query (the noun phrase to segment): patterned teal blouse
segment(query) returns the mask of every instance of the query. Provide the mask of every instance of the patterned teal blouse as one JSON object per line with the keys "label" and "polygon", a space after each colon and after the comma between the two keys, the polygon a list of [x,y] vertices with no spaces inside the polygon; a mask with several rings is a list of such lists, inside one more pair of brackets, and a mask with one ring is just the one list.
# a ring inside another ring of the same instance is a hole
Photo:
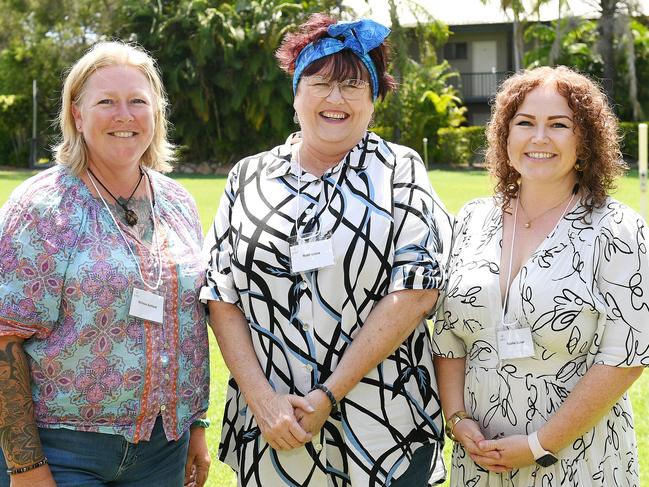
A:
{"label": "patterned teal blouse", "polygon": [[33,177],[18,187],[0,211],[0,335],[15,335],[25,339],[24,347],[30,362],[33,397],[38,427],[62,428],[118,434],[135,443],[149,438],[157,416],[161,415],[168,440],[178,439],[194,420],[206,411],[208,404],[209,380],[208,344],[204,310],[197,297],[205,276],[200,254],[202,233],[194,201],[182,187],[169,178],[148,170],[153,189],[162,263],[162,282],[156,293],[164,295],[164,321],[160,324],[129,316],[129,307],[133,288],[148,289],[141,283],[134,257],[138,259],[145,279],[151,284],[157,279],[155,246],[140,240],[125,226],[120,227],[133,251],[132,256],[105,206],[91,194],[83,182],[60,165]]}

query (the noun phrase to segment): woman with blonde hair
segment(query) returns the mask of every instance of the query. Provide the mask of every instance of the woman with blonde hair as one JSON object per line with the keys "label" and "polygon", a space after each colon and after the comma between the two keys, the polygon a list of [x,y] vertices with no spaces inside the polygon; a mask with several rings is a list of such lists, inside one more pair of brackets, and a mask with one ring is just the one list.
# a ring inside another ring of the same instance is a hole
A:
{"label": "woman with blonde hair", "polygon": [[170,171],[174,148],[167,139],[166,98],[154,60],[139,48],[119,42],[96,43],[72,68],[65,80],[60,118],[62,141],[55,149],[57,165],[20,185],[0,211],[0,441],[8,476],[2,470],[0,485],[25,486],[125,486],[148,485],[180,487],[185,483],[204,484],[210,462],[204,432],[209,386],[208,349],[205,316],[197,296],[204,279],[200,255],[202,233],[194,200],[181,186],[160,173]]}

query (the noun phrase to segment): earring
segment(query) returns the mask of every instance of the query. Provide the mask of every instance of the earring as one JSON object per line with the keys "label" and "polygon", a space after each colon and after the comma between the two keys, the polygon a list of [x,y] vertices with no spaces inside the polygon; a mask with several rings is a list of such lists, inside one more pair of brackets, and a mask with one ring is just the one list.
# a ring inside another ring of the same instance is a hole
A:
{"label": "earring", "polygon": [[578,172],[579,172],[583,171],[584,167],[584,165],[582,161],[579,160],[578,159],[574,165],[574,169]]}
{"label": "earring", "polygon": [[296,111],[295,110],[293,118],[293,122],[298,125],[299,125],[299,119]]}
{"label": "earring", "polygon": [[518,192],[521,182],[521,177],[519,176],[515,182],[511,183],[506,186],[507,191],[511,194],[515,194]]}
{"label": "earring", "polygon": [[368,125],[368,129],[371,128],[373,128],[375,125],[374,115],[372,115],[369,121]]}

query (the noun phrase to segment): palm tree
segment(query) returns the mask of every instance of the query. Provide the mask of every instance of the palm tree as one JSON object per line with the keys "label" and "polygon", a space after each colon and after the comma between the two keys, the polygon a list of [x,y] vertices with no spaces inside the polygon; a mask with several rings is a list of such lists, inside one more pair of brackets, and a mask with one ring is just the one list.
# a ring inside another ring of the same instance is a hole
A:
{"label": "palm tree", "polygon": [[602,58],[603,66],[603,86],[610,99],[613,100],[614,94],[614,86],[616,77],[615,60],[615,49],[614,45],[615,35],[615,28],[618,0],[599,0],[600,12],[600,16],[598,20],[598,31],[599,35],[598,50]]}

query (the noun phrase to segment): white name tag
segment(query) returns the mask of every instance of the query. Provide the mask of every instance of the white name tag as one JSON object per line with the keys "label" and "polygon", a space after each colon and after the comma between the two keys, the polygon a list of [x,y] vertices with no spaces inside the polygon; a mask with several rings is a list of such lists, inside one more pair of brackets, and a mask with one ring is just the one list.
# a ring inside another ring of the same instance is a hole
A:
{"label": "white name tag", "polygon": [[131,316],[149,321],[152,321],[161,324],[163,323],[164,307],[164,297],[162,296],[142,289],[134,288],[133,291],[129,312]]}
{"label": "white name tag", "polygon": [[499,359],[514,359],[534,356],[535,350],[530,327],[525,326],[521,328],[506,328],[502,329],[497,332],[498,350]]}
{"label": "white name tag", "polygon": [[291,272],[295,274],[302,272],[318,269],[334,265],[333,245],[331,237],[322,240],[302,241],[298,242],[290,246]]}

